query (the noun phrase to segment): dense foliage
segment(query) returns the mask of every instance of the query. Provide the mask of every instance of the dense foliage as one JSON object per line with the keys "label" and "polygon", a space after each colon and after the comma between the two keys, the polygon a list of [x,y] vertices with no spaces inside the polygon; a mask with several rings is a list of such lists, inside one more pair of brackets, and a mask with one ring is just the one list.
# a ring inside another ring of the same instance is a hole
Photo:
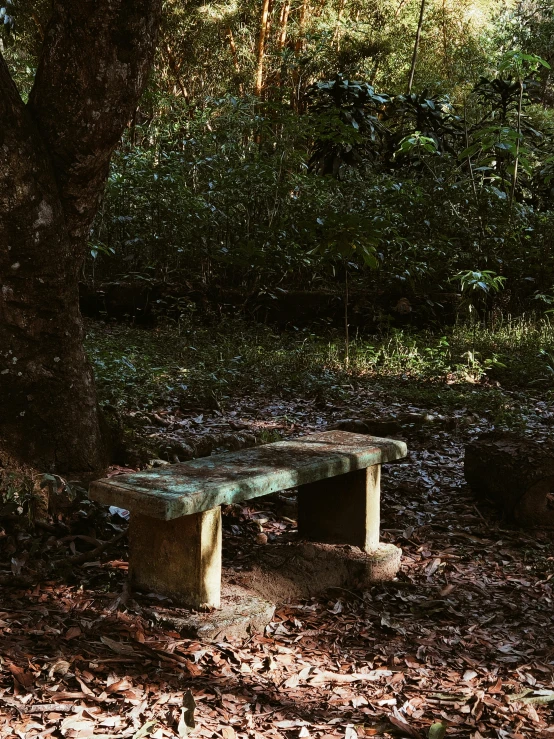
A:
{"label": "dense foliage", "polygon": [[[351,302],[362,305],[358,325],[386,326],[399,305],[423,323],[435,318],[452,320],[470,307],[483,319],[496,304],[514,311],[547,310],[554,301],[554,117],[550,63],[554,59],[552,0],[525,0],[509,8],[494,2],[435,2],[425,5],[413,89],[406,93],[420,6],[401,2],[276,2],[167,3],[157,62],[148,90],[113,161],[108,188],[91,239],[84,280],[97,286],[114,280],[172,287],[155,295],[178,316],[199,306],[199,293],[239,307],[267,303],[289,290],[316,290],[341,295],[349,277]],[[49,6],[37,4],[32,15],[7,2],[4,42],[21,89],[25,90]],[[460,276],[468,271],[503,278],[493,290],[487,280],[476,280],[471,301]]]}

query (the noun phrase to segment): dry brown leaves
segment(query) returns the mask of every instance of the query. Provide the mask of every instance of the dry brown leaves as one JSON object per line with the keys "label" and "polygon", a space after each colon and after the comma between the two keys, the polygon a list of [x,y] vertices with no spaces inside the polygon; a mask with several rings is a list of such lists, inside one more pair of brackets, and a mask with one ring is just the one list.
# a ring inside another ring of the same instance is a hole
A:
{"label": "dry brown leaves", "polygon": [[[153,594],[137,598],[126,591],[126,552],[123,538],[81,565],[69,561],[117,535],[124,524],[88,509],[30,534],[14,521],[5,522],[0,547],[4,584],[0,597],[0,738],[63,737],[81,739],[92,737],[202,737],[206,739],[360,739],[364,737],[459,737],[513,739],[554,736],[554,650],[553,605],[554,546],[549,534],[524,532],[504,526],[493,510],[477,509],[462,479],[463,438],[439,429],[420,429],[409,440],[410,458],[387,469],[383,487],[383,538],[403,547],[403,569],[397,581],[375,586],[365,593],[334,591],[319,599],[281,606],[265,633],[240,644],[200,644],[158,627],[152,613],[173,607]],[[294,514],[290,501],[230,511],[226,519],[226,559],[247,568],[258,547],[294,534]],[[345,409],[292,408],[281,402],[269,406],[264,418],[288,416],[297,433],[323,427]],[[57,570],[47,569],[48,561],[58,561]],[[22,561],[18,575],[10,565]]]}

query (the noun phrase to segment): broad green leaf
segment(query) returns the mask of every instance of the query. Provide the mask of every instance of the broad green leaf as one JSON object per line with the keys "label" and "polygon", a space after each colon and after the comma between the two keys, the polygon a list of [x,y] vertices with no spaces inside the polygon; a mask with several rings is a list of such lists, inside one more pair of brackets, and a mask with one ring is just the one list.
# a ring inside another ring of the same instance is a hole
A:
{"label": "broad green leaf", "polygon": [[476,143],[465,149],[459,154],[459,159],[465,159],[472,156],[482,147],[479,143]]}
{"label": "broad green leaf", "polygon": [[446,733],[447,725],[443,722],[436,722],[429,727],[428,739],[443,739]]}

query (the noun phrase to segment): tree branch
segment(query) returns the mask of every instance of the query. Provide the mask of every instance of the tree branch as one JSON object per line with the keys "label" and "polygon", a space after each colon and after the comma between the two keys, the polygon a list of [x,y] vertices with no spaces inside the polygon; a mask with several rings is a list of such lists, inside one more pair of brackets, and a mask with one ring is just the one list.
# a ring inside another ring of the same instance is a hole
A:
{"label": "tree branch", "polygon": [[[37,234],[51,230],[54,234],[59,231],[62,212],[50,163],[39,134],[21,98],[4,59],[0,52],[0,213],[0,274],[4,288],[0,297],[0,321],[4,319],[4,310],[7,302],[25,303],[25,295],[18,294],[18,284],[27,270],[33,270],[32,260],[27,258],[27,254],[19,251],[15,246],[15,242],[25,237],[31,244]],[[25,209],[25,219],[20,217]],[[56,270],[61,271],[59,263]]]}
{"label": "tree branch", "polygon": [[0,120],[2,123],[2,131],[9,122],[9,118],[14,118],[21,115],[24,105],[4,59],[0,50]]}

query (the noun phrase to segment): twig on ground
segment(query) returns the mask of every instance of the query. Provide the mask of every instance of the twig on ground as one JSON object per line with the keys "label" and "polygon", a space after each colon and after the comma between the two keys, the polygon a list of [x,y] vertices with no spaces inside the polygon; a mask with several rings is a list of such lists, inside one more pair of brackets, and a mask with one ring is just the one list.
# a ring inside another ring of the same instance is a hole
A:
{"label": "twig on ground", "polygon": [[69,558],[70,563],[79,565],[83,564],[93,559],[104,552],[106,549],[115,544],[127,535],[127,531],[125,530],[112,539],[107,542],[105,542],[92,550]]}
{"label": "twig on ground", "polygon": [[21,706],[19,709],[21,713],[32,714],[37,713],[60,712],[78,712],[81,708],[80,706],[72,704],[50,703],[52,704],[41,704],[29,706]]}

